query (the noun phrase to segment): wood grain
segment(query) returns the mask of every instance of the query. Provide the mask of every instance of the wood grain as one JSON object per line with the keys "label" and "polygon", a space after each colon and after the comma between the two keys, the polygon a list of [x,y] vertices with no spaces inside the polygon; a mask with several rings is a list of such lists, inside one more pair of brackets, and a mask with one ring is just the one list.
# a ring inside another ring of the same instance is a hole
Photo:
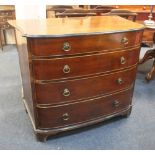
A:
{"label": "wood grain", "polygon": [[[139,59],[139,47],[135,48],[132,48],[128,50],[116,51],[109,52],[109,51],[101,53],[78,56],[73,56],[56,58],[42,59],[38,59],[32,60],[33,69],[34,77],[37,80],[49,80],[62,79],[75,78],[84,76],[88,76],[96,74],[100,74],[105,72],[109,72],[126,68],[136,64]],[[68,73],[64,71],[66,64],[68,67]],[[134,60],[129,58],[134,57]],[[83,65],[81,67],[80,63],[81,64]]]}
{"label": "wood grain", "polygon": [[90,17],[85,17],[65,18],[54,18],[42,20],[19,20],[9,21],[9,25],[10,24],[21,31],[23,35],[23,36],[30,37],[50,37],[48,36],[54,37],[58,37],[76,35],[85,35],[107,33],[113,33],[127,31],[133,31],[144,28],[144,26],[138,23],[132,22],[123,18],[116,16],[111,16],[113,17],[107,16],[94,16]]}
{"label": "wood grain", "polygon": [[[132,47],[139,45],[141,40],[140,39],[142,34],[141,31],[138,31],[134,32],[130,32],[120,33],[110,34],[112,35],[106,34],[100,35],[96,35],[86,36],[88,35],[77,37],[71,37],[51,38],[33,38],[29,39],[31,48],[31,52],[33,56],[41,56],[39,57],[46,56],[62,56],[78,54],[83,54],[87,52],[87,53],[100,51],[103,50],[108,50],[108,51],[116,49],[122,49]],[[68,51],[63,51],[64,43],[68,42],[70,46],[70,50]],[[126,44],[122,42],[123,38],[127,38],[128,42],[127,44]]]}
{"label": "wood grain", "polygon": [[[132,95],[133,92],[132,92],[130,88],[129,90],[118,93],[112,95],[100,97],[93,100],[88,100],[76,103],[70,104],[71,105],[66,105],[55,107],[49,107],[43,108],[45,107],[39,107],[37,111],[39,120],[39,124],[38,128],[43,128],[41,129],[49,128],[64,127],[66,126],[89,121],[92,119],[95,119],[99,117],[106,117],[107,115],[111,115],[114,113],[116,113],[123,109],[128,108],[131,103]],[[64,118],[64,114],[68,114],[68,120],[64,120],[66,116]],[[119,102],[117,107],[114,105],[117,100]]]}
{"label": "wood grain", "polygon": [[[134,78],[135,80],[135,75],[136,71],[135,66],[134,68],[123,71],[118,72],[105,75],[97,76],[86,78],[81,79],[69,80],[54,82],[38,84],[37,83],[35,87],[36,89],[36,94],[37,104],[59,104],[67,102],[71,102],[74,100],[82,99],[112,92],[112,91],[116,91],[130,87],[133,83]],[[64,96],[63,94],[65,89],[69,89],[70,95],[68,96]],[[118,82],[119,79],[122,79],[122,83],[120,85]]]}

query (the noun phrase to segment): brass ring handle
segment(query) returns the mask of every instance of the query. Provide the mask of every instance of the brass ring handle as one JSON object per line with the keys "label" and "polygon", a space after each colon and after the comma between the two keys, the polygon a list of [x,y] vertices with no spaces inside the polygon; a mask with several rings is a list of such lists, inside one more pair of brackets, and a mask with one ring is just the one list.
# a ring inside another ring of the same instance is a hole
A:
{"label": "brass ring handle", "polygon": [[122,56],[120,59],[120,63],[123,64],[127,63],[126,62],[126,59]]}
{"label": "brass ring handle", "polygon": [[67,65],[65,65],[63,69],[64,74],[65,73],[69,73],[70,71],[70,67]]}
{"label": "brass ring handle", "polygon": [[64,89],[63,94],[63,96],[68,97],[66,96],[70,96],[70,91],[68,89]]}
{"label": "brass ring handle", "polygon": [[119,107],[120,103],[118,100],[116,100],[113,102],[113,106],[116,108]]}
{"label": "brass ring handle", "polygon": [[121,44],[122,42],[125,46],[126,45],[128,44],[128,39],[125,37],[123,37],[121,41]]}
{"label": "brass ring handle", "polygon": [[63,49],[66,53],[67,52],[71,50],[71,47],[69,43],[67,42],[66,41],[63,45]]}
{"label": "brass ring handle", "polygon": [[63,120],[65,121],[69,120],[69,114],[68,113],[64,113],[62,116]]}
{"label": "brass ring handle", "polygon": [[122,84],[123,82],[122,78],[118,78],[117,80],[118,84]]}

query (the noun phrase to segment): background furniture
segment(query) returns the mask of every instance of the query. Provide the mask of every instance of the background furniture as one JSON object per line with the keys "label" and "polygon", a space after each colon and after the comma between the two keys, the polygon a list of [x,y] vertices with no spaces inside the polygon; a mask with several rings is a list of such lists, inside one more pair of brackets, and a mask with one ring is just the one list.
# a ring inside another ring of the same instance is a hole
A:
{"label": "background furniture", "polygon": [[67,9],[73,9],[73,7],[69,5],[54,5],[52,6],[48,5],[46,11],[46,18],[48,18],[52,17],[52,13],[54,16],[54,18],[56,13],[61,13],[65,11]]}
{"label": "background furniture", "polygon": [[[147,81],[149,82],[153,77],[155,73],[155,48],[148,50],[145,54],[143,58],[140,60],[139,64],[142,64],[146,62],[147,60],[152,59],[153,59],[153,64],[151,70],[147,73],[146,78]],[[150,37],[154,38],[153,37],[155,32],[155,25],[151,26],[146,26],[146,30],[144,31],[150,30],[148,31],[153,33],[150,33]]]}
{"label": "background furniture", "polygon": [[[153,47],[153,45],[155,42],[155,33],[154,29],[150,28],[146,28],[143,34],[143,40],[142,38],[144,45],[144,46],[151,47]],[[142,23],[142,22],[141,21],[141,23]]]}
{"label": "background furniture", "polygon": [[[150,13],[150,5],[116,5],[115,8],[118,9],[126,9],[131,11],[137,13],[137,19],[135,19],[139,21],[146,20],[147,20]],[[153,9],[153,20],[155,20],[155,12]]]}
{"label": "background furniture", "polygon": [[[80,4],[79,7],[77,5],[76,10],[80,9],[78,10],[82,10],[85,11],[80,13],[82,14],[83,13],[95,13],[97,15],[101,15],[102,13],[106,13],[110,11],[110,10],[116,8],[112,6],[106,6],[108,5],[103,6],[102,4],[102,6],[98,6],[90,7],[86,5],[81,6]],[[56,13],[58,17],[59,13],[62,13],[66,11],[67,10],[76,9],[72,6],[67,6],[61,5],[63,6],[59,5],[57,6],[47,5],[46,13],[46,17],[48,18],[55,17]],[[79,12],[75,12],[78,14],[80,14]]]}
{"label": "background furniture", "polygon": [[121,9],[112,9],[109,13],[105,14],[101,14],[104,15],[117,15],[124,18],[131,20],[135,22],[136,20],[137,13],[135,13],[129,10]]}
{"label": "background furniture", "polygon": [[[17,29],[16,32],[19,54],[19,58],[22,78],[23,90],[23,100],[33,125],[38,140],[45,141],[48,136],[61,132],[93,124],[119,115],[126,116],[130,114],[132,106],[132,98],[138,60],[139,60],[139,55],[142,33],[144,28],[143,25],[127,20],[117,16],[113,17],[109,16],[93,16],[95,17],[83,18],[72,18],[40,20],[13,21],[8,22]],[[119,20],[120,21],[116,26],[111,26]],[[19,30],[20,27],[23,31]]]}
{"label": "background furniture", "polygon": [[92,16],[96,16],[96,13],[93,13],[88,10],[84,9],[71,9],[67,10],[63,11],[65,12],[60,13],[56,13],[55,16],[56,17],[60,18],[67,17],[79,17]]}
{"label": "background furniture", "polygon": [[90,9],[88,9],[89,11],[95,13],[99,16],[103,14],[103,13],[107,13],[111,11],[111,10],[115,8],[113,6],[103,5],[98,5],[100,6],[90,7]]}
{"label": "background furniture", "polygon": [[[7,21],[10,20],[15,19],[15,13],[14,6],[11,6],[7,5],[9,6],[4,5],[0,5],[0,45],[3,51],[3,45],[7,44],[6,43],[6,38],[5,34],[6,30],[11,29],[13,29],[13,27],[8,24]],[[4,42],[3,44],[3,40],[4,38]]]}

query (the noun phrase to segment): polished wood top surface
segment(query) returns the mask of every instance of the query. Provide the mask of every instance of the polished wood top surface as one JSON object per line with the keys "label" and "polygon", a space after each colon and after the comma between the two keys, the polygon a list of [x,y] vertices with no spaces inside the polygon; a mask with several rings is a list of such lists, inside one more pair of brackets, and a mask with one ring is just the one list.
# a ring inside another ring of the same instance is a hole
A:
{"label": "polished wood top surface", "polygon": [[99,34],[110,33],[128,31],[132,31],[142,29],[144,28],[144,25],[127,20],[118,16],[93,16],[89,17],[85,17],[65,18],[55,18],[36,20],[15,20],[9,21],[9,25],[10,24],[20,31],[21,31],[23,36],[28,37],[57,37],[77,35]]}

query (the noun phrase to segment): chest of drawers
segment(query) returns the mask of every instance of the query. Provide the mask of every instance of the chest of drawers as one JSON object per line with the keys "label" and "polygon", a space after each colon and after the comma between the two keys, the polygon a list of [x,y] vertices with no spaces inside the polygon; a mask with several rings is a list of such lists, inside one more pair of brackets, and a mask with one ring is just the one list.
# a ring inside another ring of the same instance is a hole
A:
{"label": "chest of drawers", "polygon": [[35,20],[31,21],[10,21],[9,23],[16,28],[16,32],[19,55],[19,58],[23,88],[23,99],[27,110],[32,122],[36,135],[39,140],[45,140],[49,136],[61,132],[93,124],[119,115],[123,115],[127,116],[131,112],[133,91],[137,65],[139,57],[140,45],[144,27],[141,25],[116,16],[105,16],[103,17],[91,17],[79,18],[57,19],[50,19],[39,21]]}

